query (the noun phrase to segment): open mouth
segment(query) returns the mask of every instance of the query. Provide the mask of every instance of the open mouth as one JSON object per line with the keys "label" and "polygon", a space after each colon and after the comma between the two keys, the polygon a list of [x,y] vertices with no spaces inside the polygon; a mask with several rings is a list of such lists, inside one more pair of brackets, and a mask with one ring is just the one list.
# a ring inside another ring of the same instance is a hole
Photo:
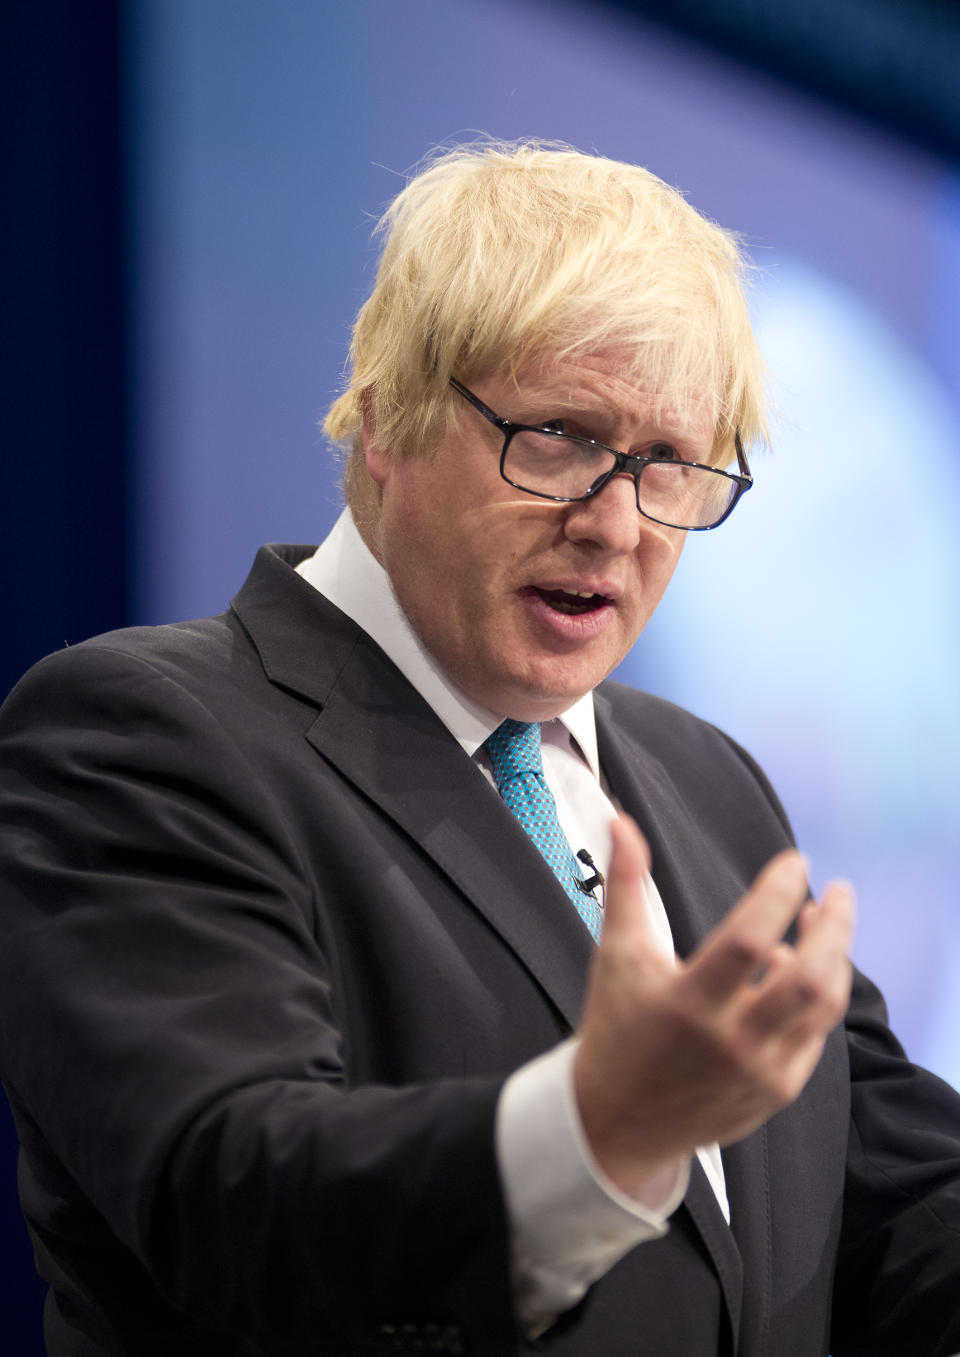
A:
{"label": "open mouth", "polygon": [[534,588],[534,592],[556,611],[566,614],[577,615],[595,611],[607,605],[610,601],[605,595],[560,589],[553,590]]}

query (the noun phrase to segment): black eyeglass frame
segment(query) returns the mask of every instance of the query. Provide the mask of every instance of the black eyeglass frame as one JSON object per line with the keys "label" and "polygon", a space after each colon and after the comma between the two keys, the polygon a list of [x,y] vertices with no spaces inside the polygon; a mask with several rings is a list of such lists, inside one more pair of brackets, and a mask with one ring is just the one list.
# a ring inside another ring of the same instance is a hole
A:
{"label": "black eyeglass frame", "polygon": [[[722,516],[713,523],[702,526],[686,527],[666,522],[646,512],[639,504],[640,482],[644,469],[650,465],[662,465],[664,459],[639,456],[617,450],[590,438],[567,434],[540,426],[513,422],[497,414],[457,379],[450,376],[450,386],[505,435],[499,465],[500,475],[505,482],[522,491],[554,502],[569,503],[582,502],[597,495],[615,475],[625,473],[633,477],[638,512],[650,521],[682,531],[710,531],[727,520],[743,494],[753,486],[753,477],[749,469],[738,430],[733,434],[739,469],[739,475],[698,462],[688,462],[684,464],[731,480],[738,487]],[[532,432],[585,444],[608,453],[615,459],[612,468],[592,485],[585,494],[577,497],[560,496],[530,489],[514,481],[506,474],[505,465],[509,445],[514,435],[522,432]]]}

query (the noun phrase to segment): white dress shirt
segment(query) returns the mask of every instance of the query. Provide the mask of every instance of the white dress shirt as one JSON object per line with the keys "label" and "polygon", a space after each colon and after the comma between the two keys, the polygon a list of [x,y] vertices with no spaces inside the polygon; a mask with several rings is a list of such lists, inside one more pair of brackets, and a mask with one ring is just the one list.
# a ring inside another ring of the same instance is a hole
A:
{"label": "white dress shirt", "polygon": [[[649,1182],[638,1199],[619,1192],[594,1162],[584,1136],[572,1090],[573,1039],[514,1072],[502,1089],[497,1116],[497,1154],[512,1233],[512,1263],[518,1315],[530,1334],[541,1332],[561,1313],[577,1303],[589,1286],[635,1245],[662,1236],[689,1183],[689,1162],[684,1159]],[[503,719],[474,702],[451,682],[415,634],[396,600],[387,575],[362,540],[347,509],[317,551],[297,567],[298,573],[367,632],[415,687],[490,781],[493,773],[483,743]],[[585,847],[605,875],[610,859],[610,824],[617,812],[601,786],[592,695],[588,694],[555,720],[542,725],[543,766],[564,832],[575,851]],[[669,920],[652,879],[647,881],[646,906],[653,933],[666,955],[674,956]],[[729,1214],[719,1150],[716,1145],[697,1151],[726,1219]]]}

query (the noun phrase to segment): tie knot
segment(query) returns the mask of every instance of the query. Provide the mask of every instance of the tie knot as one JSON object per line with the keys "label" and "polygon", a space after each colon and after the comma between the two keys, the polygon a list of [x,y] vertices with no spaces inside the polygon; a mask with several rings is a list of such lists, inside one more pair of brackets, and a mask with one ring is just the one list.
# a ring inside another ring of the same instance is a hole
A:
{"label": "tie knot", "polygon": [[495,779],[499,787],[508,779],[527,773],[542,775],[543,769],[541,755],[541,728],[539,723],[524,723],[507,718],[484,742],[492,763]]}

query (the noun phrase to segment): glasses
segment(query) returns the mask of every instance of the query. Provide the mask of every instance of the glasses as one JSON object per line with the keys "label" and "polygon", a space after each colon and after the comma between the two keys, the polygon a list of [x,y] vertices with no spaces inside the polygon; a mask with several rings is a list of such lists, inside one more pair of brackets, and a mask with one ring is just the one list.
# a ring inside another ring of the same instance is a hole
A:
{"label": "glasses", "polygon": [[453,376],[449,385],[505,435],[499,463],[501,478],[517,489],[557,502],[579,502],[595,496],[617,474],[628,474],[634,479],[637,509],[643,516],[662,525],[689,531],[702,531],[716,528],[729,517],[741,495],[753,485],[738,430],[734,436],[739,475],[696,462],[684,461],[665,443],[665,456],[639,456],[615,450],[592,439],[570,435],[548,427],[519,424],[499,416]]}

